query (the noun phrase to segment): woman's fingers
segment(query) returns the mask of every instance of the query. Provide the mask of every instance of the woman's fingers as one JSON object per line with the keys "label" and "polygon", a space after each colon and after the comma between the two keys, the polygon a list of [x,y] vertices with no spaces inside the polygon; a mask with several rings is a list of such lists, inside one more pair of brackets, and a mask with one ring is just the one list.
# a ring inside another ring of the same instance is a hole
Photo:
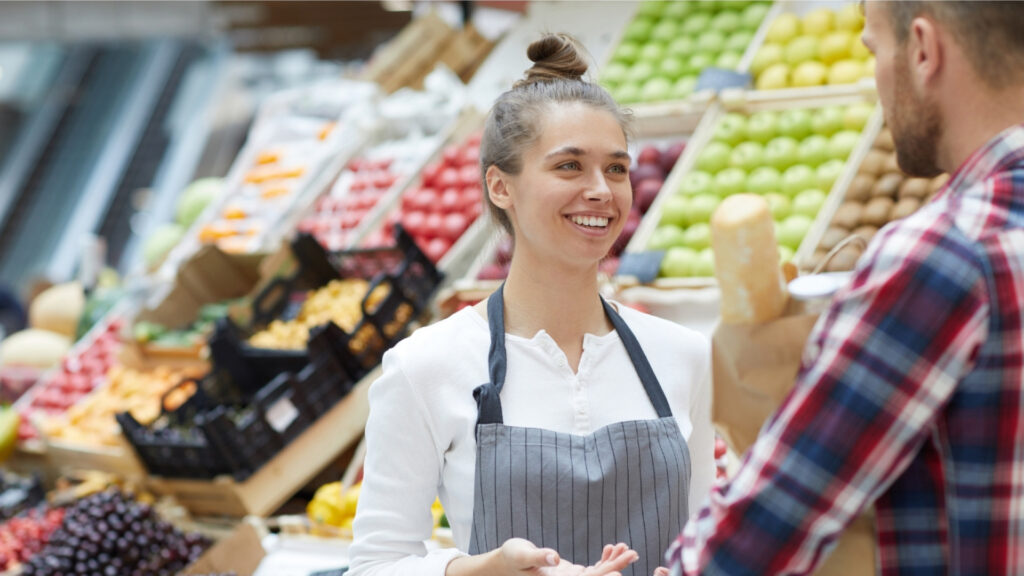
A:
{"label": "woman's fingers", "polygon": [[667,568],[663,567],[658,567],[654,572],[654,576],[670,576],[670,572]]}

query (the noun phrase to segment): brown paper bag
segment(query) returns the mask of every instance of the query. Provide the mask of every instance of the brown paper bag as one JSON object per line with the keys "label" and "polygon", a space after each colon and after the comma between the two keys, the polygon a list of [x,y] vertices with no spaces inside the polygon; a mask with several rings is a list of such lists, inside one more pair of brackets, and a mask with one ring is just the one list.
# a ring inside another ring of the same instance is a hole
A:
{"label": "brown paper bag", "polygon": [[[761,427],[781,403],[793,385],[800,365],[804,345],[817,319],[817,314],[808,314],[792,303],[783,317],[770,322],[754,325],[718,325],[712,337],[713,404],[712,415],[714,423],[736,453],[740,455],[753,445]],[[849,576],[874,575],[876,545],[873,510],[869,510],[855,520],[842,535],[835,549],[814,574],[818,576]]]}

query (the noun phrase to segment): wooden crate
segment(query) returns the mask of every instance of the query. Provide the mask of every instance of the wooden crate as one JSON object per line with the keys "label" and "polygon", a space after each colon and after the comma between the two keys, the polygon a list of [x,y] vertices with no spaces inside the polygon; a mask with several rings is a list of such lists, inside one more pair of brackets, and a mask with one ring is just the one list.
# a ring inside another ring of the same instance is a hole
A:
{"label": "wooden crate", "polygon": [[131,447],[123,437],[119,437],[121,445],[109,447],[90,447],[52,439],[47,440],[46,451],[51,467],[61,474],[83,471],[97,471],[112,474],[125,479],[136,480],[143,479],[148,473]]}
{"label": "wooden crate", "polygon": [[390,42],[382,47],[372,57],[362,75],[363,79],[375,82],[387,93],[391,93],[403,87],[422,87],[422,80],[434,67],[438,57],[457,34],[434,11],[413,20]]}
{"label": "wooden crate", "polygon": [[152,477],[146,485],[155,494],[172,496],[194,515],[242,517],[249,515],[264,517],[270,515],[350,446],[359,440],[364,430],[369,411],[367,394],[369,386],[380,374],[379,367],[360,381],[352,391],[276,456],[242,483],[224,475],[212,480],[171,479]]}

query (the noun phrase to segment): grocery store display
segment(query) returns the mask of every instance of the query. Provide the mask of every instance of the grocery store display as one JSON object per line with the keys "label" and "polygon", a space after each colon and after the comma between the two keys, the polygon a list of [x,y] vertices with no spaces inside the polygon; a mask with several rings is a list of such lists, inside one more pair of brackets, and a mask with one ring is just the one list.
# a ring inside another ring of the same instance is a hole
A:
{"label": "grocery store display", "polygon": [[17,569],[41,552],[47,545],[53,534],[61,524],[66,512],[60,508],[39,507],[31,509],[18,516],[5,521],[0,526],[0,570],[4,571]]}
{"label": "grocery store display", "polygon": [[239,302],[237,299],[221,302],[207,304],[200,307],[195,321],[181,329],[172,329],[158,322],[138,320],[133,324],[131,329],[132,337],[137,343],[159,347],[176,348],[185,348],[194,347],[201,344],[211,329],[215,321],[227,315],[230,306]]}
{"label": "grocery store display", "polygon": [[439,158],[424,167],[419,184],[408,189],[402,194],[400,205],[390,212],[383,227],[365,239],[363,245],[367,247],[379,246],[389,241],[393,234],[392,226],[399,222],[433,263],[437,264],[483,212],[483,197],[479,159],[480,134],[476,133],[459,144],[445,146]]}
{"label": "grocery store display", "polygon": [[30,509],[34,508],[44,501],[45,496],[43,487],[40,479],[37,475],[25,476],[3,470],[0,470],[0,521],[6,521],[17,516]]}
{"label": "grocery store display", "polygon": [[75,336],[78,323],[85,307],[86,301],[82,285],[76,281],[53,286],[42,292],[33,300],[29,308],[29,324],[32,328],[46,330],[71,338]]}
{"label": "grocery store display", "polygon": [[638,6],[635,18],[625,26],[621,42],[612,52],[611,60],[600,73],[600,81],[620,104],[686,99],[694,92],[700,73],[711,66],[735,71],[770,7],[770,2],[675,2],[646,0]]}
{"label": "grocery store display", "polygon": [[8,367],[12,366],[47,369],[59,363],[61,358],[66,354],[71,345],[71,341],[66,336],[49,331],[29,328],[7,336],[0,344],[0,366]]}
{"label": "grocery store display", "polygon": [[109,490],[82,499],[67,507],[59,526],[52,533],[46,546],[22,566],[23,576],[46,576],[60,574],[85,574],[173,576],[200,557],[210,544],[208,539],[196,533],[183,534],[167,521],[160,519],[152,507],[133,500],[118,490]]}
{"label": "grocery store display", "polygon": [[58,369],[24,396],[17,406],[23,418],[19,430],[19,440],[38,438],[38,432],[31,421],[35,413],[52,416],[60,414],[106,382],[107,371],[118,362],[117,356],[121,346],[118,336],[122,323],[121,318],[111,317],[95,329],[63,358]]}
{"label": "grocery store display", "polygon": [[[846,191],[842,202],[831,217],[830,223],[809,263],[810,268],[817,268],[830,251],[850,236],[855,235],[869,242],[880,229],[890,222],[909,216],[930,200],[933,195],[948,181],[948,175],[943,174],[934,178],[912,178],[901,172],[898,166],[891,133],[886,127],[878,135],[872,148],[864,158],[855,177]],[[825,270],[830,272],[852,270],[863,249],[856,245],[843,246],[826,264]]]}
{"label": "grocery store display", "polygon": [[773,19],[766,30],[765,41],[756,51],[750,65],[750,71],[755,78],[755,87],[759,90],[771,90],[784,88],[850,84],[874,75],[874,58],[860,39],[863,23],[863,17],[858,6],[852,2],[836,10],[825,7],[816,7],[809,2],[810,10],[802,16],[792,12],[784,12]]}
{"label": "grocery store display", "polygon": [[709,219],[723,199],[738,193],[760,194],[767,200],[776,223],[775,234],[783,262],[791,260],[813,223],[835,183],[843,172],[848,158],[861,139],[861,134],[874,110],[868,103],[817,108],[800,107],[780,110],[763,110],[748,114],[734,112],[724,113],[711,124],[711,140],[696,153],[692,169],[680,177],[675,193],[661,201],[658,224],[646,240],[646,249],[667,251],[661,263],[661,277],[711,277],[714,272]]}

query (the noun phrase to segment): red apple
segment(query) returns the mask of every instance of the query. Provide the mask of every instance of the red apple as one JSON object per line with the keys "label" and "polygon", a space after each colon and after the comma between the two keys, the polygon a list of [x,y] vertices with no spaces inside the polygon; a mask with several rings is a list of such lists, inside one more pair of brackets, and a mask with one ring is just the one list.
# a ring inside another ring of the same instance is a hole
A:
{"label": "red apple", "polygon": [[670,145],[662,151],[659,162],[660,166],[667,175],[672,169],[685,149],[686,145],[686,142],[682,141]]}
{"label": "red apple", "polygon": [[432,212],[426,216],[422,229],[422,236],[429,238],[434,238],[440,235],[440,232],[443,225],[443,217],[440,213]]}
{"label": "red apple", "polygon": [[461,155],[461,151],[459,147],[455,145],[449,145],[444,148],[442,152],[442,161],[448,166],[457,166]]}
{"label": "red apple", "polygon": [[479,145],[469,144],[463,147],[459,160],[460,165],[464,166],[473,165],[479,167],[480,158]]}
{"label": "red apple", "polygon": [[442,224],[439,235],[453,241],[459,238],[467,228],[469,224],[468,218],[464,215],[457,212],[444,215]]}
{"label": "red apple", "polygon": [[435,162],[426,165],[422,171],[422,182],[424,187],[433,186],[441,172],[446,168],[441,162]]}
{"label": "red apple", "polygon": [[661,157],[661,153],[655,146],[651,145],[643,148],[638,154],[637,161],[638,166],[651,164],[657,166]]}
{"label": "red apple", "polygon": [[428,258],[435,263],[440,261],[442,257],[446,254],[451,247],[451,242],[443,238],[433,238],[427,242],[423,249],[424,252]]}
{"label": "red apple", "polygon": [[634,190],[635,190],[640,182],[647,179],[664,179],[664,173],[660,167],[656,164],[644,164],[637,166],[630,171],[629,176],[630,182]]}
{"label": "red apple", "polygon": [[454,168],[445,168],[438,176],[435,182],[435,188],[444,189],[458,186],[461,180],[460,178],[458,169]]}
{"label": "red apple", "polygon": [[423,234],[423,228],[426,218],[426,213],[419,211],[411,211],[404,214],[402,218],[402,224],[408,233],[413,236],[418,236]]}
{"label": "red apple", "polygon": [[459,169],[460,182],[462,187],[466,187],[474,185],[480,185],[481,179],[481,172],[479,164],[466,164]]}
{"label": "red apple", "polygon": [[661,179],[646,179],[638,183],[638,185],[634,190],[634,207],[638,209],[642,214],[647,212],[653,202],[664,184]]}

